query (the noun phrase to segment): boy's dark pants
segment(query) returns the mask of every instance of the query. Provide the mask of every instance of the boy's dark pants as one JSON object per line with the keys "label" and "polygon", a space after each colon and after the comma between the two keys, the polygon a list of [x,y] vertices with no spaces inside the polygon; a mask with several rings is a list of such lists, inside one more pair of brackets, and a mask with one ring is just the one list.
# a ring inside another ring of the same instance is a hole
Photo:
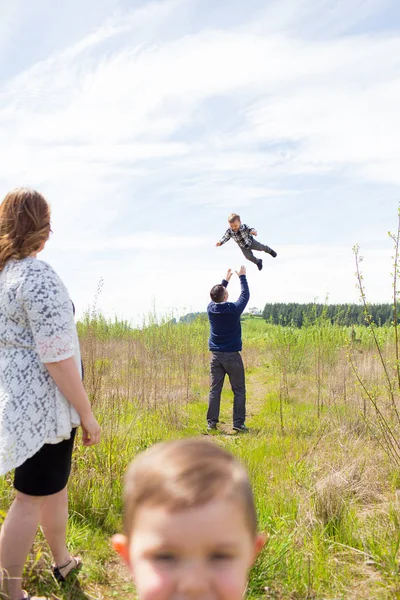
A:
{"label": "boy's dark pants", "polygon": [[245,405],[246,401],[245,378],[244,367],[242,358],[239,352],[212,352],[210,367],[211,383],[210,382],[209,405],[207,415],[207,421],[217,423],[219,419],[221,391],[222,391],[225,375],[228,374],[232,390],[234,394],[233,415],[233,425],[238,426],[244,424],[245,420]]}
{"label": "boy's dark pants", "polygon": [[258,263],[259,259],[254,256],[252,250],[264,251],[270,254],[271,252],[271,248],[266,245],[261,244],[261,243],[256,240],[252,239],[252,243],[250,248],[246,248],[240,247],[240,248],[247,260],[248,260],[256,264]]}

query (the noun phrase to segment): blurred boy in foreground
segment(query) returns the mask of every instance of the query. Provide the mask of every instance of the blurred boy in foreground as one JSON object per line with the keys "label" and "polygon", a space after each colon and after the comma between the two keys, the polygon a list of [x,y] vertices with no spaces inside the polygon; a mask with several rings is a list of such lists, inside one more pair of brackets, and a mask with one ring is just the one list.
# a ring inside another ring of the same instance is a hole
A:
{"label": "blurred boy in foreground", "polygon": [[233,456],[214,443],[199,439],[184,439],[156,445],[138,456],[131,464],[125,477],[124,510],[125,535],[116,535],[113,539],[114,547],[130,568],[140,600],[241,600],[246,589],[248,572],[263,545],[263,537],[257,533],[257,522],[252,491],[246,471]]}

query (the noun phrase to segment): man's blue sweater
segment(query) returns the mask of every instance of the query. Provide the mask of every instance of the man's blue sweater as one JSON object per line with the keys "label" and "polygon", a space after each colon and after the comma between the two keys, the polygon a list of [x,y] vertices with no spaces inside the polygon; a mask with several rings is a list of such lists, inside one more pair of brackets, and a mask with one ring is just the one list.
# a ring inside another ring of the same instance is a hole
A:
{"label": "man's blue sweater", "polygon": [[[212,301],[208,305],[207,310],[210,326],[209,350],[217,352],[234,352],[242,350],[241,327],[240,317],[246,306],[249,300],[250,295],[247,280],[245,275],[240,275],[241,290],[241,294],[236,302],[224,302],[216,303]],[[223,280],[222,285],[227,288],[228,281]]]}

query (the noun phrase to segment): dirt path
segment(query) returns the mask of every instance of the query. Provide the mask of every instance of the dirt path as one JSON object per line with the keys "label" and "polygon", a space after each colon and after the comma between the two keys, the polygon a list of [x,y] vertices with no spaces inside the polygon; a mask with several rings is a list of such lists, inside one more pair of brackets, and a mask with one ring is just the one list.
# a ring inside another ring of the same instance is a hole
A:
{"label": "dirt path", "polygon": [[[106,569],[109,574],[108,581],[101,585],[85,584],[84,578],[80,583],[85,590],[85,594],[82,594],[82,589],[78,590],[72,588],[64,598],[70,600],[112,600],[126,598],[134,598],[134,589],[128,572],[126,568],[120,564],[118,560],[113,560],[106,564]],[[247,409],[250,431],[251,435],[251,418],[256,415],[265,397],[266,389],[262,374],[258,371],[249,374],[246,379],[247,387]],[[218,437],[229,437],[238,435],[242,435],[232,429],[232,395],[230,391],[228,397],[224,397],[221,403],[221,422],[219,426],[220,433]],[[227,380],[224,388],[230,390],[229,383]]]}

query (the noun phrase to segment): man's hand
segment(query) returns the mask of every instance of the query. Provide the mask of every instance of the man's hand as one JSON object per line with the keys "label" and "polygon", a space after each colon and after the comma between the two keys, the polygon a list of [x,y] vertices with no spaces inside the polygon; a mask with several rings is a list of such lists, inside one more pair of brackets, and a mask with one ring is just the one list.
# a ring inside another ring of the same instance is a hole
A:
{"label": "man's hand", "polygon": [[239,276],[244,275],[246,275],[246,267],[243,265],[241,266],[239,271],[236,271],[237,275]]}
{"label": "man's hand", "polygon": [[218,247],[222,245],[221,242],[218,241],[215,245],[217,246],[215,247]]}
{"label": "man's hand", "polygon": [[250,232],[250,234],[255,235],[253,236],[257,236],[258,235],[256,230],[255,229],[251,229]]}
{"label": "man's hand", "polygon": [[227,273],[225,277],[225,280],[229,282],[231,278],[233,273],[232,269],[228,269]]}

